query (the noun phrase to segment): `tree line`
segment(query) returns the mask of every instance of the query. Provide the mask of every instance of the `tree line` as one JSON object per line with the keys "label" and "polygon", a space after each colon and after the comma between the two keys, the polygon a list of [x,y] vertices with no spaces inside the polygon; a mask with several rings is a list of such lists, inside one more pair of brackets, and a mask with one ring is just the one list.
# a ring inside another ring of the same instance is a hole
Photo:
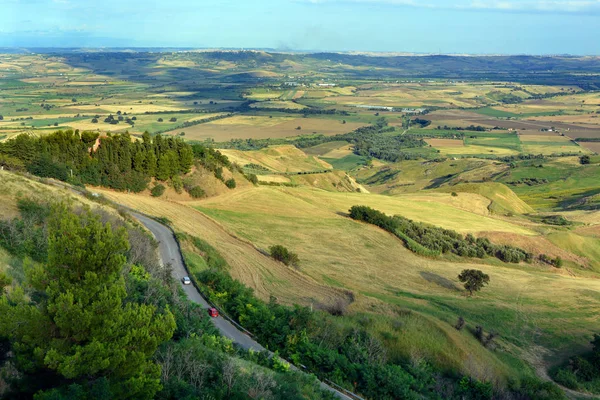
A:
{"label": "tree line", "polygon": [[517,263],[522,261],[529,262],[533,261],[533,255],[519,248],[506,245],[494,245],[486,238],[476,238],[470,234],[464,236],[455,231],[446,229],[423,223],[419,223],[397,215],[392,217],[367,206],[353,206],[349,212],[351,218],[357,220],[373,224],[393,234],[402,239],[410,250],[416,253],[427,256],[434,256],[449,253],[464,257],[471,257],[484,258],[488,256],[494,257],[506,262]]}
{"label": "tree line", "polygon": [[43,177],[49,177],[76,184],[86,184],[109,187],[119,190],[130,190],[138,193],[146,188],[151,178],[166,181],[176,176],[189,172],[194,160],[192,147],[179,138],[157,136],[152,137],[146,132],[142,137],[142,141],[133,141],[129,133],[110,135],[101,138],[96,151],[92,149],[98,137],[97,133],[85,132],[81,134],[69,130],[55,132],[46,136],[36,137],[24,134],[0,144],[0,153],[19,161],[15,166],[21,165],[32,174]]}

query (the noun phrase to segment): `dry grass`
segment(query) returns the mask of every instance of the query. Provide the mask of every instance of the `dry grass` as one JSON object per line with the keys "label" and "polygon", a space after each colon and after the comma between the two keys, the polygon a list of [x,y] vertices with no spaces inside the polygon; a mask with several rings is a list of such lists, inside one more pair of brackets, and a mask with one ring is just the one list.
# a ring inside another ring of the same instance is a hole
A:
{"label": "dry grass", "polygon": [[100,112],[115,113],[118,111],[126,112],[129,114],[142,114],[147,111],[151,112],[162,111],[179,111],[187,109],[175,104],[150,104],[128,103],[121,104],[99,104],[98,106],[94,105],[78,105],[68,106],[64,108],[73,110],[74,113],[82,112],[89,113]]}
{"label": "dry grass", "polygon": [[63,188],[44,184],[20,175],[5,171],[0,170],[0,188],[3,188],[0,192],[0,218],[5,219],[9,219],[18,216],[17,199],[23,197],[42,200],[65,200],[96,207],[97,203],[92,202]]}
{"label": "dry grass", "polygon": [[346,133],[365,125],[360,123],[351,123],[343,124],[339,121],[329,119],[315,118],[276,117],[270,118],[266,116],[237,116],[190,127],[184,129],[187,139],[194,140],[203,140],[211,138],[217,141],[227,141],[233,139],[243,139],[252,138],[256,139],[290,137],[306,134],[318,133],[330,136],[342,133]]}
{"label": "dry grass", "polygon": [[347,144],[332,150],[322,155],[322,157],[327,158],[336,159],[340,159],[351,154],[353,154],[353,145]]}
{"label": "dry grass", "polygon": [[489,182],[485,183],[459,184],[445,187],[439,190],[446,192],[454,192],[459,193],[459,197],[469,194],[478,194],[485,197],[492,202],[487,205],[492,211],[500,213],[508,213],[521,214],[530,213],[534,211],[532,207],[527,204],[522,200],[508,187],[500,183],[493,183]]}
{"label": "dry grass", "polygon": [[447,147],[452,148],[457,148],[464,147],[464,144],[462,140],[452,139],[426,139],[425,141],[430,145],[433,147],[438,148],[443,148]]}
{"label": "dry grass", "polygon": [[280,109],[278,108],[288,109],[299,110],[307,108],[306,106],[290,101],[261,101],[263,102],[251,104],[251,108],[255,108]]}
{"label": "dry grass", "polygon": [[312,171],[327,169],[332,169],[331,165],[313,156],[306,155],[302,150],[290,145],[285,145],[281,146],[271,146],[267,148],[255,151],[243,151],[227,149],[219,150],[233,162],[235,162],[242,166],[248,164],[258,164],[272,171],[279,172],[289,172]]}
{"label": "dry grass", "polygon": [[[239,191],[230,196],[222,196],[202,201],[202,206],[225,210],[253,213],[263,210],[274,215],[312,215],[324,218],[333,214],[337,218],[343,218],[339,214],[345,214],[352,205],[367,205],[391,215],[398,214],[417,221],[425,222],[466,233],[475,233],[483,231],[495,231],[533,235],[537,234],[527,228],[505,220],[486,216],[453,207],[450,203],[463,201],[459,199],[452,199],[449,193],[425,193],[388,196],[373,194],[347,193],[337,193],[308,188],[279,188],[263,187],[244,191]],[[472,196],[470,201],[483,207],[486,201],[479,196]]]}
{"label": "dry grass", "polygon": [[329,303],[340,297],[341,293],[337,290],[322,284],[276,261],[265,255],[252,244],[243,238],[228,232],[218,223],[186,205],[145,196],[127,194],[103,190],[99,191],[107,197],[125,205],[154,216],[166,217],[172,222],[177,230],[203,239],[216,248],[226,260],[232,268],[230,272],[234,278],[239,280],[255,290],[256,294],[263,299],[267,300],[271,294],[276,296],[285,303],[297,303],[308,304],[314,301]]}
{"label": "dry grass", "polygon": [[[263,299],[272,294],[285,303],[311,304],[315,299],[334,300],[338,294],[329,284],[352,290],[357,296],[349,311],[393,315],[399,306],[404,312],[402,319],[402,338],[393,351],[407,357],[424,357],[446,365],[453,365],[475,376],[490,374],[493,378],[509,375],[509,368],[493,353],[482,348],[465,332],[456,332],[451,326],[459,315],[463,315],[471,326],[478,324],[499,331],[502,350],[519,358],[533,341],[558,353],[577,343],[586,342],[597,322],[589,318],[590,312],[600,306],[600,300],[587,296],[585,303],[577,300],[586,293],[597,293],[600,289],[600,281],[567,276],[550,270],[521,266],[475,264],[476,261],[464,260],[458,263],[419,257],[407,250],[397,238],[373,226],[357,222],[338,214],[354,204],[367,204],[383,210],[456,227],[470,224],[480,230],[502,232],[502,228],[511,227],[513,234],[523,227],[461,210],[438,201],[446,194],[392,197],[347,193],[334,193],[305,188],[283,188],[259,187],[205,200],[180,204],[142,196],[108,192],[107,196],[151,214],[171,219],[176,229],[202,238],[218,249],[232,266],[232,275],[255,289]],[[462,295],[456,277],[461,270],[468,267],[480,269],[491,276],[491,284],[474,299],[465,299]],[[265,249],[272,244],[281,244],[300,254],[300,274],[262,255],[256,248]],[[527,240],[539,240],[526,233]],[[375,319],[375,324],[388,324]],[[407,316],[406,310],[417,312]],[[558,309],[562,317],[555,317]],[[198,207],[203,213],[189,207]]]}
{"label": "dry grass", "polygon": [[498,156],[505,156],[516,155],[520,153],[518,151],[506,148],[494,147],[488,147],[476,145],[465,145],[467,146],[453,147],[439,147],[441,154],[448,155],[466,156],[471,155],[482,155],[482,154]]}

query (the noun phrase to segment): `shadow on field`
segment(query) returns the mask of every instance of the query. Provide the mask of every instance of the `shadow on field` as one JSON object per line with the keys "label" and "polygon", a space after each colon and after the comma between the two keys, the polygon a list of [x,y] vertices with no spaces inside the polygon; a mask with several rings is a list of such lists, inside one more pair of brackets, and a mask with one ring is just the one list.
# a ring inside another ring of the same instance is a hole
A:
{"label": "shadow on field", "polygon": [[454,282],[453,282],[448,279],[436,274],[430,272],[422,271],[420,273],[421,277],[427,281],[438,285],[444,288],[455,291],[460,291],[460,289],[456,286]]}

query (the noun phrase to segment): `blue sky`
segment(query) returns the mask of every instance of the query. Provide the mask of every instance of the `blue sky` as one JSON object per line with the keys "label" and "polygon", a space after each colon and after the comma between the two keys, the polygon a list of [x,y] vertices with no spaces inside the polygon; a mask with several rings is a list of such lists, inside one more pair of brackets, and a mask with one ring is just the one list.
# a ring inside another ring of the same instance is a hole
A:
{"label": "blue sky", "polygon": [[382,51],[432,53],[507,54],[600,54],[600,0],[308,0],[4,0],[0,0],[0,46],[104,47],[163,46],[208,48],[214,47],[237,48],[272,48],[282,50]]}

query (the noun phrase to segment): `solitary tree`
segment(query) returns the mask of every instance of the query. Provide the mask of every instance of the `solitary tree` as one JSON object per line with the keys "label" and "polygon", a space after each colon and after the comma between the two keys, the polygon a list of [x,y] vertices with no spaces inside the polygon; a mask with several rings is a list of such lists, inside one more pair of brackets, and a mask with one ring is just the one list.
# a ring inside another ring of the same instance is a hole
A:
{"label": "solitary tree", "polygon": [[472,296],[474,292],[481,290],[484,285],[488,284],[490,279],[488,275],[479,270],[470,269],[466,269],[461,272],[458,277],[460,281],[464,283],[465,289],[469,291],[469,296]]}
{"label": "solitary tree", "polygon": [[580,157],[580,164],[584,165],[589,164],[590,164],[591,160],[589,155],[584,155]]}

